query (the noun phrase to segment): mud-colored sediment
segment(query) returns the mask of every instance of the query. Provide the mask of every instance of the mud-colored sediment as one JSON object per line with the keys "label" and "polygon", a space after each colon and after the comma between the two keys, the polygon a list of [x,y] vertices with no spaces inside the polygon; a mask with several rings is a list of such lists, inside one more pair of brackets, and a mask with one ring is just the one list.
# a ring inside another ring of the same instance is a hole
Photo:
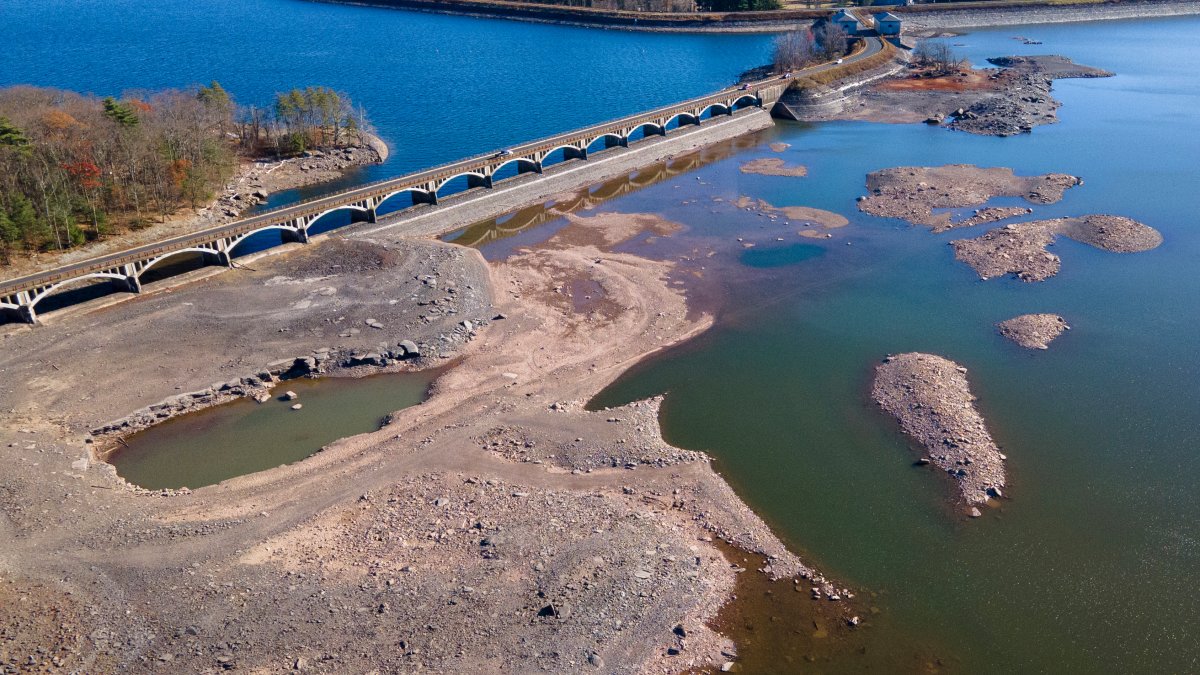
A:
{"label": "mud-colored sediment", "polygon": [[771,176],[794,177],[807,177],[807,168],[802,165],[793,165],[780,158],[767,157],[752,160],[742,164],[739,169],[741,173]]}
{"label": "mud-colored sediment", "polygon": [[1082,179],[1070,175],[1054,173],[1035,176],[1018,176],[1009,168],[985,168],[964,164],[935,167],[896,167],[868,173],[866,184],[869,194],[858,199],[859,210],[872,215],[902,219],[911,223],[930,227],[935,233],[1019,215],[1022,211],[1011,207],[982,209],[956,222],[951,212],[944,211],[935,213],[935,209],[958,209],[982,205],[994,197],[1020,197],[1033,204],[1048,204],[1058,202],[1066,190],[1082,183]]}
{"label": "mud-colored sediment", "polygon": [[1064,318],[1056,314],[1042,313],[1021,315],[1001,322],[996,325],[998,331],[1002,336],[1027,349],[1035,349],[1046,350],[1052,341],[1058,337],[1065,331],[1070,329]]}
{"label": "mud-colored sediment", "polygon": [[[877,368],[872,391],[873,399],[900,422],[901,428],[923,446],[926,454],[918,463],[935,465],[956,481],[963,501],[970,505],[982,504],[992,497],[1000,496],[1006,480],[1004,458],[973,404],[976,398],[971,392],[964,367],[937,355],[918,353],[906,353],[887,357]],[[979,515],[979,510],[973,509],[970,515]]]}
{"label": "mud-colored sediment", "polygon": [[983,280],[1011,274],[1022,281],[1031,282],[1043,281],[1058,274],[1061,264],[1061,257],[1046,250],[1058,236],[1064,236],[1109,252],[1132,253],[1154,249],[1162,243],[1162,235],[1151,227],[1126,217],[1109,215],[1088,215],[1011,224],[990,230],[977,238],[951,241],[956,257],[971,266]]}

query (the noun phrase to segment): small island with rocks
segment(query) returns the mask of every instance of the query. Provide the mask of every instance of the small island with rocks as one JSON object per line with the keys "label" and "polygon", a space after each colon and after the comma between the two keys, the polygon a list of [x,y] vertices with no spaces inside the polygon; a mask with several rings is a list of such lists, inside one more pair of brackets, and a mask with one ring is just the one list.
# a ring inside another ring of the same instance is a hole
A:
{"label": "small island with rocks", "polygon": [[962,500],[969,506],[968,514],[975,518],[982,515],[976,506],[1001,495],[1006,482],[1005,458],[992,438],[982,418],[973,405],[976,398],[971,392],[964,367],[938,355],[914,352],[888,356],[876,369],[871,397],[881,408],[894,416],[907,434],[921,443],[927,454],[918,460],[919,465],[933,464],[957,481]]}
{"label": "small island with rocks", "polygon": [[1056,314],[1045,313],[1021,315],[1001,322],[996,325],[999,334],[1020,346],[1029,349],[1047,350],[1050,343],[1070,328],[1063,317]]}
{"label": "small island with rocks", "polygon": [[1061,200],[1065,191],[1083,183],[1081,178],[1065,174],[1053,173],[1034,176],[1017,176],[1011,168],[995,167],[986,168],[965,164],[955,164],[937,167],[895,167],[872,172],[867,175],[866,184],[869,194],[858,199],[858,207],[862,212],[877,216],[903,219],[913,224],[929,227],[936,233],[1008,218],[1029,213],[1026,207],[996,207],[976,210],[971,216],[955,222],[953,213],[935,210],[964,208],[986,204],[993,197],[1020,197],[1032,204],[1051,204]]}
{"label": "small island with rocks", "polygon": [[1109,215],[1087,215],[1078,217],[1070,217],[1010,224],[990,230],[979,237],[951,241],[957,259],[970,265],[983,280],[1011,274],[1024,282],[1039,282],[1055,276],[1061,265],[1060,257],[1046,250],[1060,235],[1109,252],[1130,253],[1147,251],[1158,247],[1163,241],[1161,233],[1149,226],[1125,217]]}

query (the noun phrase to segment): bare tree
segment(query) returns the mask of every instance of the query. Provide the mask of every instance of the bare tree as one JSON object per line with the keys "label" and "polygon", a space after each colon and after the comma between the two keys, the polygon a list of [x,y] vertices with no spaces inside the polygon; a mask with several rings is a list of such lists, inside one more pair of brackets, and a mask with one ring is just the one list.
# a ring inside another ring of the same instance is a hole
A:
{"label": "bare tree", "polygon": [[832,23],[825,23],[817,36],[817,40],[821,54],[827,59],[833,59],[841,57],[846,53],[848,44],[848,34],[842,26]]}
{"label": "bare tree", "polygon": [[946,42],[923,41],[917,45],[913,53],[913,61],[921,66],[929,68],[938,73],[944,74],[961,69],[963,61]]}
{"label": "bare tree", "polygon": [[815,45],[812,34],[809,30],[803,29],[783,34],[776,38],[774,46],[773,62],[776,70],[782,72],[800,69],[812,62],[816,53]]}

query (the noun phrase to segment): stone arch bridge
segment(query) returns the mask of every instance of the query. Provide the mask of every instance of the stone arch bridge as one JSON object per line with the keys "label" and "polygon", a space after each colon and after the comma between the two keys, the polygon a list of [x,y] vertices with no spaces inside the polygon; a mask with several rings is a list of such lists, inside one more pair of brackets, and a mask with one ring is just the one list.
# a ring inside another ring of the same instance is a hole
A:
{"label": "stone arch bridge", "polygon": [[123,292],[140,293],[144,274],[164,262],[185,254],[200,254],[206,263],[231,266],[235,249],[254,234],[270,230],[280,230],[283,240],[306,242],[316,222],[334,212],[350,211],[351,220],[375,222],[385,207],[404,208],[425,204],[435,206],[449,194],[477,188],[491,189],[496,182],[527,173],[541,173],[550,163],[584,161],[594,154],[613,147],[623,147],[649,136],[664,136],[677,127],[702,124],[708,118],[733,115],[745,108],[770,108],[781,97],[790,80],[775,78],[725,90],[670,106],[519,145],[505,151],[483,155],[283,207],[220,226],[0,283],[0,313],[14,314],[27,323],[37,323],[37,307],[45,298],[79,284],[107,281]]}

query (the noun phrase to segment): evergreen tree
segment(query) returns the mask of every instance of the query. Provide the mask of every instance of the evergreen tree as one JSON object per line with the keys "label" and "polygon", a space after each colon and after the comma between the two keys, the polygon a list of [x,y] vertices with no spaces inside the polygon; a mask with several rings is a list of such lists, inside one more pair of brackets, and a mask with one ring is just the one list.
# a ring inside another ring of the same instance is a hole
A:
{"label": "evergreen tree", "polygon": [[5,210],[0,209],[0,240],[6,247],[14,244],[20,240],[21,236],[21,232]]}
{"label": "evergreen tree", "polygon": [[0,145],[16,147],[23,147],[28,145],[28,139],[20,129],[11,123],[7,117],[0,116]]}
{"label": "evergreen tree", "polygon": [[139,122],[139,118],[134,110],[130,105],[121,103],[110,97],[103,99],[104,114],[121,126],[128,128],[136,126]]}

